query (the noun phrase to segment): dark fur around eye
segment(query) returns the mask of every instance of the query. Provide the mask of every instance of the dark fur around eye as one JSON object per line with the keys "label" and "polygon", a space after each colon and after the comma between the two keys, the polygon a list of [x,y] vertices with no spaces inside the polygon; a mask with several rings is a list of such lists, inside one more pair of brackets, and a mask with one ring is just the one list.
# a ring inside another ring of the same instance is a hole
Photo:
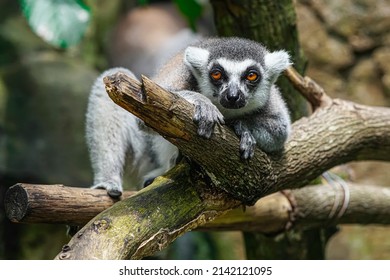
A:
{"label": "dark fur around eye", "polygon": [[[209,74],[210,81],[215,85],[219,85],[223,82],[222,81],[226,80],[227,77],[226,74],[224,70],[219,64],[215,65],[210,69]],[[213,79],[213,77],[212,77],[214,73],[218,73],[217,72],[221,73],[221,78],[219,79]]]}
{"label": "dark fur around eye", "polygon": [[[242,77],[242,81],[243,80],[250,86],[255,86],[260,82],[261,78],[261,74],[259,70],[255,68],[249,68],[243,73]],[[246,78],[251,74],[255,74],[257,76],[255,80],[251,81]]]}

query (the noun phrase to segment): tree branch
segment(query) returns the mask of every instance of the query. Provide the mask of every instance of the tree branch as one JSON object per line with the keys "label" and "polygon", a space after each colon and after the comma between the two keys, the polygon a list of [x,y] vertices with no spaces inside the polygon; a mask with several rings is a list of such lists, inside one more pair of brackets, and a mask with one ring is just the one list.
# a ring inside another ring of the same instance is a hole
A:
{"label": "tree branch", "polygon": [[[390,192],[389,187],[370,186],[348,183],[348,188],[345,190],[339,186],[321,185],[310,186],[285,193],[281,192],[269,195],[257,201],[254,206],[245,208],[239,207],[232,210],[210,222],[197,228],[203,230],[229,230],[252,231],[270,234],[293,228],[311,228],[325,225],[358,223],[363,224],[390,224],[390,208],[388,207],[390,199]],[[6,214],[11,221],[25,223],[57,223],[83,226],[94,217],[118,201],[107,196],[105,190],[68,187],[61,185],[45,185],[17,184],[9,189],[6,195]],[[348,205],[344,214],[338,218],[338,213],[341,213],[343,199],[346,195],[345,191],[349,193]],[[123,199],[135,195],[134,191],[123,192]],[[365,205],[370,205],[369,209]]]}
{"label": "tree branch", "polygon": [[290,82],[294,87],[294,88],[300,92],[311,105],[313,111],[319,108],[324,108],[322,107],[330,106],[333,100],[327,95],[322,87],[321,87],[314,81],[308,76],[302,77],[293,67],[289,67],[284,73]]}
{"label": "tree branch", "polygon": [[139,117],[147,124],[180,148],[183,154],[197,162],[202,169],[183,163],[136,195],[119,202],[90,221],[68,244],[57,257],[61,259],[83,259],[100,258],[107,259],[141,258],[165,247],[182,233],[197,227],[239,205],[241,201],[251,205],[259,198],[282,189],[302,187],[331,167],[352,160],[374,159],[381,160],[390,160],[390,109],[386,108],[365,106],[345,101],[335,100],[328,106],[316,111],[312,116],[297,121],[293,126],[293,132],[282,155],[267,155],[258,149],[253,159],[248,162],[241,162],[238,151],[239,140],[228,127],[218,126],[212,138],[208,140],[199,137],[196,132],[196,127],[192,120],[193,106],[185,100],[160,88],[151,81],[144,77],[141,85],[123,74],[119,73],[104,79],[108,93],[115,102]]}
{"label": "tree branch", "polygon": [[[200,137],[196,134],[196,125],[192,122],[193,106],[182,98],[166,91],[145,77],[143,77],[142,85],[121,73],[105,78],[106,88],[111,98],[119,105],[141,118],[144,122],[178,147],[182,153],[202,166],[210,177],[215,186],[229,193],[232,197],[250,205],[254,203],[261,197],[280,190],[293,187],[298,188],[304,186],[330,168],[339,164],[353,160],[390,160],[390,109],[382,107],[371,107],[337,99],[326,102],[328,106],[322,108],[308,118],[304,118],[294,123],[292,135],[285,146],[285,151],[280,155],[268,155],[257,148],[254,158],[248,162],[244,162],[240,159],[238,151],[239,140],[231,129],[225,126],[218,126],[212,138],[208,140]],[[143,91],[143,98],[138,98]]]}
{"label": "tree branch", "polygon": [[116,202],[135,194],[135,191],[125,191],[119,199],[114,199],[107,195],[107,191],[102,189],[79,188],[60,185],[48,185],[26,184],[20,183],[13,186],[8,189],[4,200],[5,204],[5,211],[7,216],[10,221],[18,223],[42,223],[65,224],[69,225],[82,226],[101,212],[110,207]]}
{"label": "tree branch", "polygon": [[108,209],[102,212],[84,226],[69,242],[55,258],[60,259],[140,259],[164,248],[180,235],[201,225],[239,205],[239,201],[233,200],[224,193],[215,189],[210,188],[206,178],[197,170],[182,162],[166,174],[155,179],[153,183],[133,196],[118,202]]}

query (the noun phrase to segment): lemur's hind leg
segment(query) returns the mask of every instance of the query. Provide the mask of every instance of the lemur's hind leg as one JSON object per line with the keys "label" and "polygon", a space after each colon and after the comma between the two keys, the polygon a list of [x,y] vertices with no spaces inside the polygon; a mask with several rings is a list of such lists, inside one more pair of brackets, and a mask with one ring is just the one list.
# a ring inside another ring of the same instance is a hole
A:
{"label": "lemur's hind leg", "polygon": [[120,71],[134,78],[135,77],[132,72],[124,68],[113,68],[102,73],[97,79],[93,85],[89,100],[86,118],[86,136],[87,144],[89,149],[91,162],[94,174],[94,183],[93,188],[101,188],[106,189],[108,194],[113,197],[119,197],[122,193],[122,178],[126,155],[128,151],[131,135],[130,128],[137,126],[135,117],[112,101],[106,92],[102,78]]}

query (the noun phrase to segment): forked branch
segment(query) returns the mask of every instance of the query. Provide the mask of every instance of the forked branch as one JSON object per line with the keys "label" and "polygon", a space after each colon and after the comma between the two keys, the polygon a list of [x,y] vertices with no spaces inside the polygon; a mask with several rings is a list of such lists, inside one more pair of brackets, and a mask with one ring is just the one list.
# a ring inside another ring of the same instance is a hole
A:
{"label": "forked branch", "polygon": [[200,226],[242,203],[253,204],[261,197],[285,189],[302,187],[331,167],[353,160],[390,160],[390,109],[382,107],[371,107],[340,100],[333,100],[309,117],[300,120],[293,124],[293,132],[281,155],[268,155],[257,149],[254,158],[248,162],[241,161],[238,151],[239,143],[238,139],[230,129],[224,126],[218,126],[209,141],[198,136],[196,127],[192,120],[193,106],[185,100],[164,90],[144,76],[141,84],[120,73],[105,78],[107,90],[112,99],[118,104],[143,120],[145,124],[158,132],[178,147],[184,155],[194,161],[197,165],[182,162],[170,172],[156,180],[152,185],[133,196],[117,203],[93,219],[75,236],[57,257],[61,259],[106,259],[141,258],[165,247],[177,237],[187,231]]}

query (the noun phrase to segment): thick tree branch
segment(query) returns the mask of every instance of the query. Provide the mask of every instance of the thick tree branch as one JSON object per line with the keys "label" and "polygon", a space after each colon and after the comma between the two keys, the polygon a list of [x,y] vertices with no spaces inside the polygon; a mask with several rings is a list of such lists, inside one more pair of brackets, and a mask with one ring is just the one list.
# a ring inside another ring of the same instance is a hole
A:
{"label": "thick tree branch", "polygon": [[[217,230],[228,230],[235,229],[243,231],[254,231],[264,233],[275,233],[294,228],[305,228],[303,229],[340,224],[377,224],[388,225],[390,222],[389,211],[390,191],[388,187],[371,186],[348,183],[346,191],[339,186],[321,185],[316,185],[290,191],[285,194],[281,192],[275,193],[258,200],[255,205],[251,207],[247,207],[245,212],[241,208],[237,208],[201,227],[201,228]],[[346,194],[348,196],[346,212],[342,213],[343,209],[343,200]]]}
{"label": "thick tree branch", "polygon": [[157,131],[174,144],[187,156],[198,163],[203,169],[191,167],[185,163],[178,165],[168,174],[155,181],[152,185],[131,197],[119,202],[90,221],[68,244],[57,257],[61,259],[80,259],[101,258],[106,259],[141,258],[165,247],[179,235],[197,227],[239,205],[241,201],[251,205],[259,198],[282,189],[302,187],[331,167],[352,160],[374,159],[379,160],[390,160],[390,108],[370,107],[340,100],[333,100],[328,106],[316,111],[312,116],[297,121],[293,126],[293,132],[285,147],[285,151],[280,155],[268,155],[257,149],[255,156],[250,162],[241,162],[238,151],[239,141],[232,131],[224,126],[218,126],[212,138],[208,140],[200,137],[196,134],[196,127],[192,120],[193,106],[183,99],[162,89],[144,76],[141,88],[139,83],[120,73],[104,79],[110,96],[118,104],[142,119],[149,126]]}
{"label": "thick tree branch", "polygon": [[7,216],[10,221],[18,223],[45,223],[62,224],[82,226],[84,225],[98,214],[111,206],[116,202],[135,194],[132,190],[124,192],[120,199],[114,199],[108,196],[106,190],[101,189],[79,188],[71,187],[60,185],[16,184],[8,189],[5,198],[5,211]]}
{"label": "thick tree branch", "polygon": [[[338,217],[342,209],[343,199],[346,195],[345,190],[339,185],[332,186],[328,185],[316,185],[290,191],[286,193],[279,192],[265,197],[257,201],[254,206],[245,208],[239,207],[198,228],[204,230],[229,230],[252,231],[271,234],[293,228],[310,228],[319,226],[343,223],[376,224],[390,224],[390,187],[368,186],[348,183],[347,190],[349,199],[344,214]],[[9,189],[6,198],[6,214],[11,221],[26,223],[55,223],[77,225],[85,225],[88,221],[101,212],[110,207],[117,201],[107,196],[105,190],[67,187],[62,185],[43,185],[17,184]],[[133,191],[123,192],[122,199],[137,194]]]}
{"label": "thick tree branch", "polygon": [[69,242],[55,258],[60,259],[140,259],[164,248],[180,235],[201,225],[239,205],[239,201],[233,200],[221,191],[209,187],[208,179],[204,177],[202,173],[185,163],[180,163],[165,175],[156,178],[152,184],[135,195],[116,203],[108,209],[102,212],[84,226]]}
{"label": "thick tree branch", "polygon": [[[390,160],[390,109],[382,107],[371,107],[340,100],[334,100],[308,118],[304,118],[294,123],[292,135],[285,146],[285,151],[280,155],[268,155],[257,148],[254,158],[248,162],[241,161],[238,151],[239,141],[235,134],[227,126],[218,126],[212,138],[208,140],[200,137],[196,134],[196,125],[192,122],[193,106],[185,100],[160,88],[147,78],[143,77],[143,85],[141,89],[138,83],[123,74],[119,73],[105,78],[108,93],[116,103],[144,120],[145,124],[154,129],[174,144],[187,156],[202,166],[216,186],[230,194],[234,198],[242,201],[247,204],[253,204],[261,197],[280,190],[292,187],[296,188],[304,186],[330,168],[339,164],[353,160]],[[144,92],[144,98],[139,98],[140,92]]]}

